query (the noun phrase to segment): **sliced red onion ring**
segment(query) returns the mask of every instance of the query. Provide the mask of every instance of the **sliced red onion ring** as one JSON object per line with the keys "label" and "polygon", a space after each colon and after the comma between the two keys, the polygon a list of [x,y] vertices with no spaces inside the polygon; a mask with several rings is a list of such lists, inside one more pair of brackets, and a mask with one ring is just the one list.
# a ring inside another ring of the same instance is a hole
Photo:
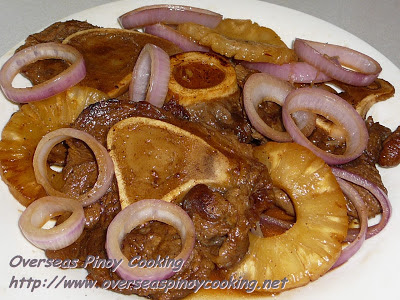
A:
{"label": "sliced red onion ring", "polygon": [[250,69],[257,70],[261,72],[269,74],[286,81],[293,83],[317,83],[324,82],[332,80],[330,77],[320,71],[309,64],[304,62],[296,62],[279,65],[278,64],[259,62],[244,62],[239,63]]}
{"label": "sliced red onion ring", "polygon": [[83,207],[87,206],[95,202],[104,195],[111,184],[114,173],[114,168],[112,160],[108,152],[94,137],[87,133],[82,131],[70,128],[60,128],[45,135],[38,144],[34,154],[33,163],[34,170],[37,182],[42,185],[48,194],[52,196],[71,198],[71,196],[65,194],[53,188],[48,179],[47,162],[47,158],[50,152],[55,145],[69,138],[74,138],[82,140],[84,142],[90,147],[94,154],[98,165],[98,177],[95,184],[91,190],[81,195],[77,199]]}
{"label": "sliced red onion ring", "polygon": [[335,263],[332,267],[333,269],[341,265],[349,260],[361,247],[366,238],[366,234],[368,226],[368,214],[367,209],[362,199],[357,190],[353,188],[350,184],[340,178],[336,178],[343,192],[353,204],[358,214],[360,226],[358,233],[353,241],[347,246],[343,249],[341,254]]}
{"label": "sliced red onion ring", "polygon": [[263,226],[274,225],[286,230],[290,229],[290,228],[294,225],[289,222],[283,220],[277,219],[279,218],[272,217],[268,215],[263,214],[260,218],[260,224],[265,225]]}
{"label": "sliced red onion ring", "polygon": [[[26,103],[41,100],[55,95],[65,90],[81,81],[86,76],[86,70],[83,57],[76,49],[68,45],[50,42],[52,43],[48,43],[38,44],[24,49],[13,55],[3,66],[0,72],[0,85],[6,97],[12,101],[19,103]],[[52,59],[50,58],[62,59],[71,63],[70,67],[53,78],[47,81],[31,87],[23,88],[13,88],[12,83],[14,78],[24,66],[42,59]]]}
{"label": "sliced red onion ring", "polygon": [[202,46],[186,37],[176,30],[167,25],[159,24],[155,24],[153,25],[147,26],[144,28],[144,32],[150,34],[166,39],[178,46],[185,52],[193,51],[208,52],[211,50],[208,47]]}
{"label": "sliced red onion ring", "polygon": [[[362,187],[366,189],[377,199],[381,206],[382,210],[381,219],[379,223],[375,225],[368,227],[366,235],[367,239],[372,237],[379,233],[387,224],[390,218],[391,214],[391,205],[387,195],[382,189],[368,180],[358,175],[348,171],[336,167],[332,167],[332,172],[336,177],[353,183]],[[358,230],[351,230],[351,235],[350,240],[353,240],[358,233]]]}
{"label": "sliced red onion ring", "polygon": [[[378,62],[364,54],[346,47],[335,45],[311,41],[300,39],[296,39],[294,43],[294,49],[299,58],[313,66],[328,76],[342,82],[356,86],[366,86],[372,83],[378,76],[382,69]],[[331,58],[335,58],[341,64],[354,70],[347,69],[337,64],[335,60]]]}
{"label": "sliced red onion ring", "polygon": [[[283,106],[282,112],[283,122],[287,131],[292,137],[295,142],[306,147],[329,164],[342,164],[353,160],[362,154],[367,145],[368,139],[368,132],[364,120],[350,104],[338,96],[325,90],[318,88],[301,88],[291,92],[287,97]],[[342,126],[346,133],[346,149],[344,155],[339,155],[328,153],[317,147],[305,137],[296,125],[291,116],[295,111],[310,111],[322,115],[331,121]]]}
{"label": "sliced red onion ring", "polygon": [[156,5],[144,6],[126,13],[119,17],[118,20],[122,27],[127,29],[138,28],[158,23],[175,24],[179,24],[189,22],[200,24],[212,28],[216,27],[222,19],[222,15],[209,10],[187,6],[181,5],[175,5],[166,4],[162,5]]}
{"label": "sliced red onion ring", "polygon": [[195,228],[193,222],[185,211],[176,204],[161,200],[151,199],[146,199],[133,203],[124,209],[116,216],[108,227],[106,241],[106,251],[110,259],[122,260],[121,264],[116,271],[124,280],[161,280],[169,278],[174,274],[174,270],[170,267],[142,268],[135,266],[130,266],[128,258],[121,251],[121,244],[125,235],[138,226],[152,220],[160,221],[175,227],[181,236],[182,250],[174,259],[175,261],[182,260],[182,265],[189,258],[194,246],[195,240]]}
{"label": "sliced red onion ring", "polygon": [[129,89],[130,100],[137,102],[142,101],[147,101],[157,107],[162,107],[163,104],[168,91],[168,86],[170,75],[170,59],[167,53],[160,48],[152,44],[146,44],[143,48],[138,58],[132,73],[132,80]]}
{"label": "sliced red onion ring", "polygon": [[[258,114],[257,110],[260,103],[265,100],[274,102],[282,106],[286,97],[293,88],[290,84],[275,77],[264,73],[257,73],[251,75],[247,80],[244,86],[243,91],[244,107],[247,115],[253,127],[263,135],[275,141],[284,142],[292,141],[292,138],[288,132],[277,131],[266,124]],[[294,117],[296,120],[300,129],[308,136],[314,129],[316,116],[312,113],[300,112],[301,111],[295,113]]]}
{"label": "sliced red onion ring", "polygon": [[[56,250],[64,248],[70,245],[78,239],[84,229],[85,221],[84,211],[82,205],[77,201],[72,199],[49,196],[46,196],[35,201],[27,207],[20,217],[19,222],[19,227],[24,235],[32,244],[41,249],[50,250]],[[64,212],[72,212],[69,218],[62,223],[49,229],[43,229],[42,226],[53,217]]]}
{"label": "sliced red onion ring", "polygon": [[257,221],[256,228],[252,228],[250,231],[255,235],[259,236],[260,237],[264,237],[264,235],[262,231],[261,226],[267,227],[272,225],[278,227],[283,230],[287,230],[291,228],[293,225],[292,223],[267,215],[264,214],[260,216],[260,219],[258,223]]}

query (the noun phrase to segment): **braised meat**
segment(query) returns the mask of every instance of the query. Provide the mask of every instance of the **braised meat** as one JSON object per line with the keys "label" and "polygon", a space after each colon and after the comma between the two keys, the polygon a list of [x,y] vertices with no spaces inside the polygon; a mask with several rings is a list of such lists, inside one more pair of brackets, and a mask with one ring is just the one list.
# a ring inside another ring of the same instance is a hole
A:
{"label": "braised meat", "polygon": [[[387,191],[382,181],[379,171],[376,166],[378,162],[383,142],[390,134],[391,130],[380,124],[373,121],[373,120],[370,116],[366,122],[367,127],[369,134],[369,141],[366,149],[360,157],[346,164],[338,166],[338,167],[352,172],[365,178],[375,184],[387,193]],[[358,191],[360,195],[363,199],[367,207],[369,217],[373,217],[381,212],[381,208],[379,203],[376,199],[370,192],[359,186],[352,184],[354,188]],[[349,215],[352,217],[357,217],[357,212],[353,206],[349,201],[348,206]]]}
{"label": "braised meat", "polygon": [[392,167],[396,166],[400,164],[400,125],[383,143],[383,148],[379,158],[379,165],[383,166],[384,167]]}
{"label": "braised meat", "polygon": [[[186,121],[186,113],[177,105],[168,107],[169,111],[157,108],[145,102],[134,103],[116,100],[95,103],[84,110],[72,126],[89,133],[102,143],[106,144],[106,137],[110,128],[119,121],[129,117],[140,116],[161,120],[172,123],[201,137],[208,143],[228,157],[233,165],[230,182],[223,186],[196,185],[187,193],[181,203],[176,203],[183,207],[193,219],[196,229],[196,243],[193,253],[182,269],[169,279],[203,280],[210,277],[212,272],[229,268],[241,260],[248,249],[248,233],[251,227],[255,227],[260,215],[265,209],[267,200],[274,196],[273,187],[268,172],[264,166],[252,157],[252,146],[239,143],[234,135],[223,135],[217,130],[211,130],[196,123]],[[120,209],[117,183],[115,181],[105,196],[97,203],[85,208],[87,222],[84,233],[73,245],[59,251],[47,251],[48,256],[54,258],[79,258],[82,262],[88,254],[106,258],[104,247],[107,228],[110,222]],[[158,222],[149,222],[131,231],[124,239],[122,249],[128,258],[138,255],[148,259],[158,257],[175,256],[180,250],[180,236],[171,226]],[[63,190],[73,189],[75,193],[82,193],[95,183],[97,168],[94,158],[85,145],[69,139],[67,157],[63,175],[66,179]],[[129,294],[133,293],[156,299],[175,299],[184,297],[193,291],[180,289],[170,290],[166,294],[157,289],[136,290],[132,288],[115,291]],[[118,275],[107,269],[97,268],[88,268],[88,278],[95,280],[100,284],[105,280],[119,280]]]}
{"label": "braised meat", "polygon": [[[236,162],[236,167],[233,171],[233,179],[228,186],[223,189],[204,185],[195,185],[184,197],[180,205],[186,210],[194,222],[196,230],[196,244],[193,252],[183,269],[169,279],[174,280],[179,278],[189,280],[210,278],[233,266],[242,259],[248,248],[248,231],[255,226],[262,213],[284,216],[278,207],[283,208],[289,215],[293,215],[287,198],[279,196],[279,191],[273,185],[265,168],[253,159],[250,145],[240,144],[233,134],[220,134],[218,124],[215,131],[208,125],[201,122],[188,122],[190,115],[185,109],[173,102],[164,109],[158,109],[145,102],[134,103],[117,100],[110,100],[94,104],[84,110],[72,126],[76,128],[88,132],[105,145],[107,133],[112,126],[121,120],[134,116],[141,116],[166,121],[198,135]],[[101,258],[108,258],[104,249],[104,243],[108,224],[120,209],[117,184],[114,182],[108,193],[97,203],[85,208],[87,221],[85,231],[81,238],[72,245],[59,251],[47,251],[48,256],[54,258],[78,258],[83,261],[87,255],[97,255]],[[132,230],[123,240],[123,252],[128,258],[138,255],[148,259],[160,256],[175,256],[180,248],[180,236],[171,226],[157,222],[150,222]],[[72,189],[83,192],[95,183],[95,176],[82,176],[85,172],[96,174],[95,161],[84,145],[73,141],[68,141],[68,155],[63,172],[66,179],[64,190]],[[370,134],[370,141],[367,149],[360,158],[341,167],[363,176],[384,189],[379,173],[375,166],[384,140],[389,136],[390,130],[368,118],[367,124]],[[154,289],[145,289],[137,290],[132,288],[115,291],[127,294],[133,293],[155,299],[177,299],[191,294],[191,290],[172,289],[167,293]],[[88,267],[88,278],[95,280],[100,284],[106,280],[119,280],[119,276],[108,269]],[[370,217],[380,213],[380,207],[375,198],[365,190],[356,187],[366,202]],[[355,209],[348,203],[349,213],[352,217],[357,217]],[[70,172],[72,167],[76,176]]]}
{"label": "braised meat", "polygon": [[117,100],[107,100],[109,101],[95,103],[82,112],[73,125],[74,128],[87,132],[93,136],[106,147],[106,139],[109,129],[118,122],[124,119],[135,116],[142,116],[162,120],[166,120],[167,118],[166,114],[159,109],[144,102],[135,103],[125,102]]}
{"label": "braised meat", "polygon": [[[24,45],[17,49],[17,52],[27,47],[41,43],[50,42],[63,43],[71,46],[78,50],[82,55],[84,59],[86,68],[86,77],[78,84],[95,88],[106,93],[111,97],[116,97],[127,91],[131,78],[131,74],[139,54],[145,44],[149,43],[158,46],[171,55],[181,52],[180,48],[174,44],[164,39],[135,31],[119,29],[101,28],[90,24],[86,22],[72,20],[64,22],[58,22],[48,27],[40,32],[29,36]],[[69,66],[67,62],[59,59],[47,59],[38,61],[23,68],[22,73],[27,78],[35,85],[48,80],[63,71]]]}
{"label": "braised meat", "polygon": [[[260,136],[249,123],[243,107],[241,92],[207,103],[200,102],[187,107],[180,106],[173,97],[160,109],[146,102],[129,102],[127,94],[122,94],[125,89],[108,82],[107,91],[117,88],[118,93],[108,96],[120,98],[95,103],[85,109],[71,126],[90,134],[105,146],[110,128],[124,119],[132,117],[145,117],[170,123],[194,134],[227,157],[232,165],[229,181],[224,185],[198,184],[191,188],[183,197],[173,200],[186,211],[195,225],[196,241],[191,255],[182,268],[169,280],[203,280],[213,278],[221,279],[242,260],[249,248],[249,230],[258,228],[266,236],[279,234],[291,227],[296,218],[291,201],[285,192],[273,185],[266,167],[253,157],[253,146],[267,142],[266,138]],[[103,259],[107,258],[105,243],[108,226],[121,209],[118,181],[114,179],[106,194],[97,202],[85,208],[85,229],[78,240],[64,249],[45,252],[49,258],[70,259],[79,259],[79,266],[83,268],[83,262],[90,255]],[[98,168],[94,155],[83,142],[72,139],[55,146],[48,160],[50,164],[63,167],[61,174],[63,180],[59,189],[72,196],[83,194],[92,188],[97,178]],[[390,130],[369,118],[365,121],[370,135],[368,147],[358,159],[338,167],[348,170],[362,176],[386,191],[376,166],[377,162],[387,166],[400,162],[400,128],[392,135]],[[175,257],[181,250],[181,237],[172,226],[156,221],[152,221],[135,228],[123,238],[121,249],[128,259],[137,256],[148,259],[159,257]],[[394,91],[388,82],[377,80],[372,86],[362,89],[339,85],[343,89],[342,96],[365,115],[373,101],[382,101],[391,96]],[[30,45],[50,41],[61,42],[73,33],[97,27],[84,22],[70,21],[56,23],[40,33],[30,36],[20,50]],[[67,64],[59,60],[47,60],[25,67],[24,74],[35,84],[43,82],[65,69]],[[180,299],[194,292],[189,289],[171,289],[167,292],[153,288],[139,289],[132,286],[126,289],[113,288],[117,293],[134,294],[154,299]],[[83,38],[69,43],[84,52],[85,60],[98,68],[98,58],[108,51],[106,61],[111,61],[114,55],[105,48],[102,41],[97,41],[98,46],[94,47]],[[309,138],[317,146],[331,153],[342,153],[346,146],[344,141],[332,138],[323,128],[317,127]],[[276,130],[284,130],[281,117],[281,106],[268,102],[262,102],[258,108],[259,116]],[[95,268],[89,265],[87,279],[96,280],[99,286],[107,280],[120,280],[119,275],[107,268]],[[382,211],[379,203],[369,192],[355,185],[366,204],[371,218]],[[248,76],[254,72],[237,64],[236,69],[238,86],[242,89]],[[286,226],[276,228],[267,224],[268,218],[281,220]],[[134,58],[128,66],[132,69],[140,49],[136,48],[126,56]],[[94,82],[87,80],[82,83],[102,89],[95,75]],[[355,219],[357,214],[352,204],[348,202],[348,214]],[[59,223],[66,219],[67,213],[58,219]],[[381,91],[380,95],[370,96],[377,90]],[[147,38],[142,36],[141,43],[148,42]],[[109,78],[109,69],[102,78]],[[98,30],[90,31],[97,37]],[[172,48],[171,54],[180,50]],[[125,47],[132,50],[129,43]]]}
{"label": "braised meat", "polygon": [[214,101],[197,103],[187,108],[188,111],[193,122],[198,122],[209,128],[217,128],[222,132],[236,135],[239,141],[243,143],[251,143],[253,140],[251,126],[248,122],[241,104],[241,96],[239,92],[231,97],[219,99]]}
{"label": "braised meat", "polygon": [[[121,247],[125,256],[130,258],[137,256],[146,259],[156,259],[159,255],[161,258],[170,257],[175,257],[179,254],[181,246],[181,240],[179,234],[173,227],[157,221],[152,221],[133,230],[125,236]],[[197,244],[189,259],[179,272],[169,279],[172,280],[179,280],[179,278],[187,280],[204,280],[210,277],[211,272],[214,271],[215,267],[211,260],[206,257],[203,250]],[[178,299],[184,297],[193,292],[191,290],[179,289],[170,289],[167,294],[161,289],[131,289],[128,293],[134,293],[139,295],[156,299]],[[121,291],[125,293],[126,291]]]}

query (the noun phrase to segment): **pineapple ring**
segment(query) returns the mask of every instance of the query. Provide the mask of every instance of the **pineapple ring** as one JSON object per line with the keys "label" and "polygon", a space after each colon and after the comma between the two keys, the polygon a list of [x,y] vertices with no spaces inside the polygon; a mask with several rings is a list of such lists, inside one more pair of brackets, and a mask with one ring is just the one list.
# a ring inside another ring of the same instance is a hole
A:
{"label": "pineapple ring", "polygon": [[26,104],[21,106],[20,110],[13,114],[3,130],[0,143],[0,165],[2,178],[8,186],[11,193],[22,205],[27,206],[35,200],[42,197],[47,196],[47,194],[43,188],[36,180],[32,163],[35,150],[37,145],[44,135],[51,131],[65,127],[69,127],[84,108],[93,103],[110,98],[104,93],[92,88],[75,86],[53,97],[40,101]]}
{"label": "pineapple ring", "polygon": [[272,30],[254,23],[250,20],[232,19],[225,19],[220,22],[216,28],[210,28],[199,24],[191,23],[187,23],[179,24],[177,28],[180,33],[201,45],[209,47],[215,52],[228,57],[251,62],[266,62],[278,64],[288,63],[293,61],[297,61],[296,55],[292,49],[288,48],[276,33]]}
{"label": "pineapple ring", "polygon": [[266,280],[278,280],[281,284],[271,292],[277,292],[305,285],[310,281],[316,280],[330,269],[340,255],[343,241],[347,234],[348,224],[346,202],[342,192],[328,165],[306,148],[294,143],[278,143],[270,142],[255,149],[255,156],[262,162],[267,165],[274,184],[286,191],[292,199],[296,213],[297,220],[294,226],[281,235],[264,238],[250,233],[250,245],[247,253],[243,259],[233,271],[231,275],[238,278],[242,277],[251,280],[257,280],[260,285]]}

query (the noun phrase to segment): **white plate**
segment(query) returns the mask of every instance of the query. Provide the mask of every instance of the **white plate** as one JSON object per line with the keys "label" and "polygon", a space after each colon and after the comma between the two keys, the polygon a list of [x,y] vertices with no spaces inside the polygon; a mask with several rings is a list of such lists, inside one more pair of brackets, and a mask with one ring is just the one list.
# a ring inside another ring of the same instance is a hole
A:
{"label": "white plate", "polygon": [[[359,252],[345,265],[325,275],[317,281],[300,288],[280,294],[276,299],[365,299],[392,299],[397,290],[397,272],[400,267],[398,256],[400,252],[400,206],[399,202],[400,188],[398,182],[400,168],[381,170],[384,183],[388,189],[393,208],[393,215],[386,229],[377,236],[367,241]],[[273,28],[289,45],[297,37],[347,46],[370,55],[382,65],[383,70],[380,76],[395,85],[396,90],[400,90],[400,71],[392,63],[376,50],[361,40],[347,32],[333,25],[300,12],[263,2],[231,0],[173,1],[136,1],[128,0],[108,4],[84,11],[65,18],[70,19],[86,20],[92,24],[108,27],[118,27],[117,17],[126,12],[139,6],[158,3],[186,4],[205,8],[222,13],[225,17],[238,18],[249,18],[261,24]],[[132,296],[128,297],[100,289],[65,288],[61,285],[57,289],[54,284],[49,288],[45,288],[56,275],[60,280],[64,275],[68,279],[84,279],[86,271],[77,269],[65,270],[54,268],[38,268],[26,266],[10,267],[10,260],[18,254],[27,259],[45,258],[43,252],[30,245],[23,237],[17,226],[18,218],[23,208],[13,199],[4,183],[0,182],[0,190],[2,201],[0,235],[2,239],[0,266],[0,291],[1,299],[22,299],[27,296],[31,299],[95,299],[132,299]],[[394,130],[400,124],[398,116],[400,104],[397,96],[385,102],[375,105],[370,112],[376,120]],[[17,110],[16,106],[1,98],[0,129],[7,122],[12,112]],[[17,279],[41,279],[41,287],[31,292],[32,285],[27,289],[27,281],[22,288],[10,287],[13,276]],[[0,66],[4,63],[8,56],[0,58]],[[13,53],[14,49],[7,54]]]}

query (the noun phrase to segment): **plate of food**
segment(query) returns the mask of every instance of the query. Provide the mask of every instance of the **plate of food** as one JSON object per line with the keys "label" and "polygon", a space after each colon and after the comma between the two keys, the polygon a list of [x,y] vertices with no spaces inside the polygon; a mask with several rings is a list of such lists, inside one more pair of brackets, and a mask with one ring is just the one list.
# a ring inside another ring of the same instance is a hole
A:
{"label": "plate of food", "polygon": [[[355,296],[365,299],[391,298],[395,291],[400,222],[398,149],[397,116],[400,106],[395,90],[399,89],[400,70],[378,51],[353,35],[329,23],[297,11],[259,1],[143,1],[137,2],[124,0],[100,6],[69,16],[31,36],[0,59],[2,95],[0,156],[3,202],[1,232],[6,244],[2,249],[1,293],[4,299],[48,299],[52,298],[121,299],[148,297],[156,299],[256,297],[260,299],[349,299]],[[26,66],[39,57],[48,59]],[[19,57],[9,60],[17,49]]]}

